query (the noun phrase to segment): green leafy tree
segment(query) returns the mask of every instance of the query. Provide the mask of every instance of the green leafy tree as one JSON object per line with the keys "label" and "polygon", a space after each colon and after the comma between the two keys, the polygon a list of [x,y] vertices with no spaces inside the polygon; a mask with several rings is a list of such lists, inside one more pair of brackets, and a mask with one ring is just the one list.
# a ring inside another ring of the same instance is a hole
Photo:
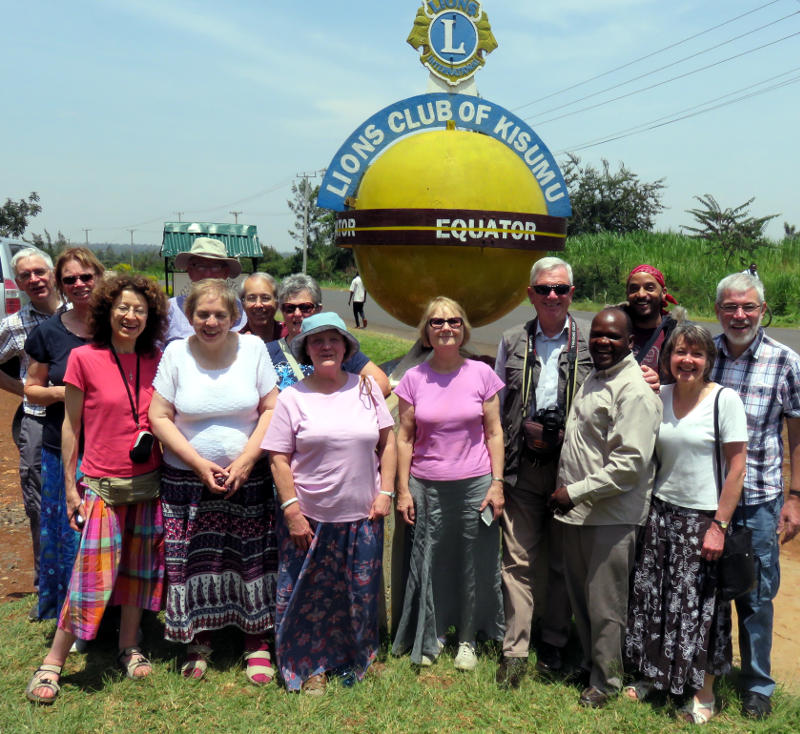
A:
{"label": "green leafy tree", "polygon": [[39,197],[36,192],[32,192],[27,199],[21,199],[16,202],[9,198],[0,208],[0,236],[9,237],[20,237],[26,230],[29,219],[34,217],[40,213],[42,208],[39,204]]}
{"label": "green leafy tree", "polygon": [[49,233],[45,228],[44,235],[36,234],[32,234],[29,240],[24,240],[48,254],[54,260],[63,249],[67,248],[71,244],[59,230],[54,241]]}
{"label": "green leafy tree", "polygon": [[706,241],[706,252],[711,253],[720,253],[724,258],[727,267],[736,255],[742,266],[749,264],[754,258],[758,249],[771,246],[764,236],[764,229],[767,223],[778,216],[778,214],[754,217],[748,213],[755,196],[739,206],[723,209],[711,194],[693,197],[702,206],[686,211],[695,218],[697,226],[681,226],[692,236]]}
{"label": "green leafy tree", "polygon": [[652,230],[655,218],[664,208],[661,199],[665,186],[663,178],[652,182],[645,182],[622,164],[614,172],[607,160],[603,159],[599,168],[589,164],[582,164],[580,158],[574,154],[568,154],[566,162],[561,167],[567,186],[573,211],[568,227],[570,236],[608,231],[620,234],[640,230]]}
{"label": "green leafy tree", "polygon": [[783,224],[784,228],[784,234],[786,239],[793,239],[800,235],[796,226],[795,225],[791,225],[787,222],[785,220]]}

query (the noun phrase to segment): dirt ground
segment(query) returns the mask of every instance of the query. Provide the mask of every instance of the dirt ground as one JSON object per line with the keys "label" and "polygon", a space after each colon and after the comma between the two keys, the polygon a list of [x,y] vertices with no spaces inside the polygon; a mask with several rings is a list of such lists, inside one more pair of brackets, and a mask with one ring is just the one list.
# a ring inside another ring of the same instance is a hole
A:
{"label": "dirt ground", "polygon": [[[0,390],[0,603],[20,598],[33,592],[33,563],[29,530],[21,499],[18,474],[18,455],[11,436],[11,421],[19,399]],[[795,692],[800,693],[800,577],[800,537],[782,548],[782,581],[779,595],[776,600],[773,648],[773,674],[778,681]]]}

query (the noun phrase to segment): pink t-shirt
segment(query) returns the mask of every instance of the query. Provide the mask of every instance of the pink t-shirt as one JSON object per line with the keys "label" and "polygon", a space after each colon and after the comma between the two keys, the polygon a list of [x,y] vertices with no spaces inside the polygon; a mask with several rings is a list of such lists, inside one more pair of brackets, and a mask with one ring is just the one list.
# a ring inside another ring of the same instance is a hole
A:
{"label": "pink t-shirt", "polygon": [[346,383],[341,389],[331,394],[311,392],[303,381],[282,390],[262,445],[265,450],[292,455],[290,463],[300,508],[304,515],[320,522],[350,522],[366,518],[380,486],[379,466],[376,450],[380,430],[394,424],[378,386],[371,379],[372,393],[362,393],[359,388],[360,376],[348,374]]}
{"label": "pink t-shirt", "polygon": [[481,476],[492,471],[483,428],[483,404],[503,388],[504,384],[491,368],[483,362],[467,359],[458,370],[448,374],[440,374],[431,369],[428,363],[421,364],[407,371],[395,389],[394,393],[414,406],[415,434],[410,474],[419,479],[449,481]]}
{"label": "pink t-shirt", "polygon": [[[128,395],[117,365],[109,348],[89,344],[73,349],[69,356],[64,381],[84,392],[83,416],[84,451],[81,466],[82,472],[91,477],[132,477],[152,471],[160,466],[161,455],[157,440],[149,462],[135,464],[129,457],[130,446],[137,430],[133,417]],[[138,414],[140,427],[150,431],[148,412],[153,392],[152,384],[161,356],[160,350],[153,354],[140,356],[140,365]],[[137,354],[124,353],[118,355],[135,403]]]}

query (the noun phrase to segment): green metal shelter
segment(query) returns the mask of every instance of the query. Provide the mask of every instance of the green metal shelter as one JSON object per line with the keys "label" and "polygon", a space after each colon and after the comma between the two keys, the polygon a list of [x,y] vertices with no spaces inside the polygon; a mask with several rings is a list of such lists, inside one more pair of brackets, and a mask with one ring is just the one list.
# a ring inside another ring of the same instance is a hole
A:
{"label": "green metal shelter", "polygon": [[195,239],[199,237],[212,237],[225,243],[227,254],[232,257],[251,259],[253,272],[257,266],[257,261],[264,256],[255,225],[203,222],[164,222],[161,254],[165,261],[165,281],[171,294],[174,284],[174,259],[177,254],[189,251]]}

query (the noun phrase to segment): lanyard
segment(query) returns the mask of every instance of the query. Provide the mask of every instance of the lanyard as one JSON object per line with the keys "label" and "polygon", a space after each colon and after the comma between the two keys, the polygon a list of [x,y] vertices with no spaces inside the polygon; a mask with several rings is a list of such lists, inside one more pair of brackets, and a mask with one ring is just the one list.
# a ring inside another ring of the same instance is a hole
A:
{"label": "lanyard", "polygon": [[135,402],[129,386],[120,360],[113,345],[111,343],[109,347],[118,367],[121,376],[128,395],[129,400],[134,422],[138,431],[140,428],[138,417],[138,407],[140,379],[140,356],[137,352],[136,359],[136,398]]}

